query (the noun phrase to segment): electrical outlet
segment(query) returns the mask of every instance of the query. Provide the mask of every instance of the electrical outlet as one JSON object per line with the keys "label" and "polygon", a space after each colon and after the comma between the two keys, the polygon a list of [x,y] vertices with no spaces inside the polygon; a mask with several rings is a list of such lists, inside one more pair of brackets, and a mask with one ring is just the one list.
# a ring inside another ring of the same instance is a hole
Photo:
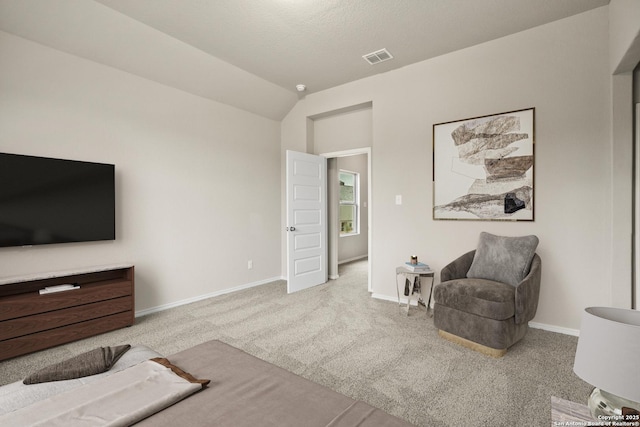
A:
{"label": "electrical outlet", "polygon": [[253,262],[252,260],[248,260],[248,265],[247,263],[248,269],[252,269],[253,267]]}

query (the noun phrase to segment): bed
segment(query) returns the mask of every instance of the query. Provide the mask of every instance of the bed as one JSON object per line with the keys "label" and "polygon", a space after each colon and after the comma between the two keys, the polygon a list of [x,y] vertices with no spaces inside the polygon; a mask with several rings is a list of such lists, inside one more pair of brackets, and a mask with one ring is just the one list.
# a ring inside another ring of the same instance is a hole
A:
{"label": "bed", "polygon": [[[369,427],[378,426],[399,427],[412,425],[363,402],[353,399],[287,371],[215,339],[167,357],[171,364],[199,379],[211,380],[205,387],[199,385],[197,389],[163,409],[134,422],[136,426],[218,426],[249,427],[262,426],[349,427],[356,426]],[[116,377],[131,377],[134,370],[139,369],[153,358],[163,357],[145,346],[136,346],[127,351],[107,372],[82,378],[29,385],[18,382],[0,387],[0,425],[10,420],[13,426],[16,414],[25,413],[27,422],[19,421],[24,425],[38,425],[27,418],[50,410],[41,408],[59,408],[62,404],[56,400],[62,396],[77,395],[72,400],[92,394],[94,390],[104,391]],[[92,403],[98,410],[116,405],[97,402]],[[131,422],[121,422],[113,425],[130,425]],[[96,425],[95,418],[86,425]]]}

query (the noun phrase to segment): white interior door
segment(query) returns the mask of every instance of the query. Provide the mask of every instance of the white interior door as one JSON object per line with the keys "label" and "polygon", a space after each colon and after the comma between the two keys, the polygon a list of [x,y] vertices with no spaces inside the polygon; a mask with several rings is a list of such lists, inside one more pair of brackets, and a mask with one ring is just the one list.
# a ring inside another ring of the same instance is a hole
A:
{"label": "white interior door", "polygon": [[291,293],[327,282],[327,165],[326,158],[319,156],[287,150],[286,155],[287,240],[287,291]]}

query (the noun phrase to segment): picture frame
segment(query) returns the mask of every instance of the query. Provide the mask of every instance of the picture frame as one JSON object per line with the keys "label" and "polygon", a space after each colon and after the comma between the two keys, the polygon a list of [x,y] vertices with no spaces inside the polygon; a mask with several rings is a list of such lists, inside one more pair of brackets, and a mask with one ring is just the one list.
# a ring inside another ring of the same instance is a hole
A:
{"label": "picture frame", "polygon": [[534,221],[535,107],[519,110],[441,123],[433,124],[433,220],[442,220]]}

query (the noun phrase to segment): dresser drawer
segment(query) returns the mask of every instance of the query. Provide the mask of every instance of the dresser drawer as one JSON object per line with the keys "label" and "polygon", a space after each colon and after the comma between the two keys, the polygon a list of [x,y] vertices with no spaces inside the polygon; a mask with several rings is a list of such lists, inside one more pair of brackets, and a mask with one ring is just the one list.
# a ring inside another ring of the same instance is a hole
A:
{"label": "dresser drawer", "polygon": [[125,313],[116,314],[66,326],[2,341],[0,341],[0,361],[24,354],[71,342],[131,325],[132,321],[131,313]]}
{"label": "dresser drawer", "polygon": [[117,298],[48,312],[25,317],[21,317],[5,321],[0,324],[0,341],[18,337],[85,321],[99,318],[118,313],[125,312],[131,313],[133,309],[133,299],[129,296]]}
{"label": "dresser drawer", "polygon": [[33,292],[17,295],[13,295],[0,299],[0,321],[34,315],[48,312],[121,297],[132,295],[133,289],[132,282],[127,280],[118,280],[120,281],[104,282],[80,285],[80,289],[77,289],[41,295],[37,292]]}

